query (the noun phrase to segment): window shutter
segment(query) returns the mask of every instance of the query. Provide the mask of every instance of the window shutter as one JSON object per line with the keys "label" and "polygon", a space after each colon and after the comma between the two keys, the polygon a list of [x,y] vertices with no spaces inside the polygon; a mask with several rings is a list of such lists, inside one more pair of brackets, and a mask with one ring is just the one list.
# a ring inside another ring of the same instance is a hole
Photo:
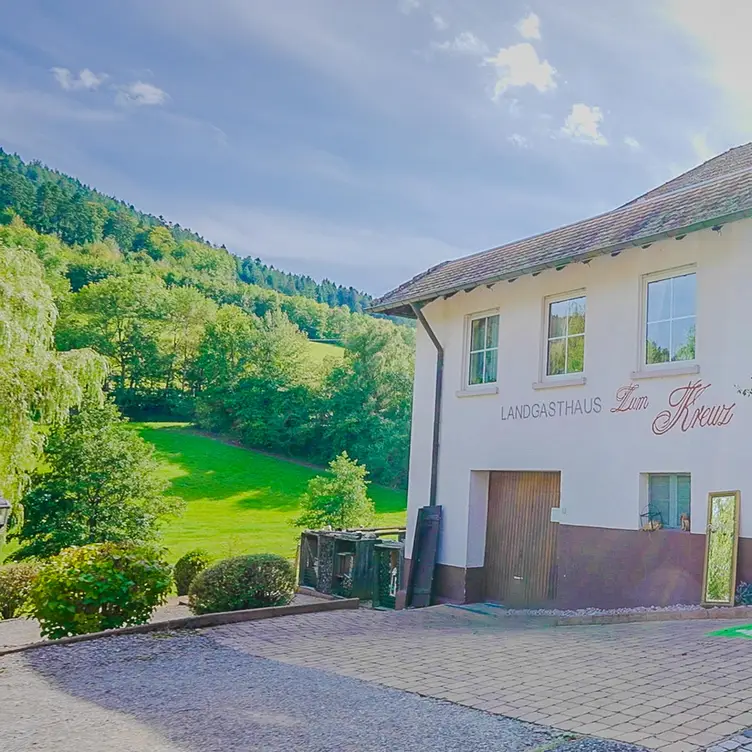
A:
{"label": "window shutter", "polygon": [[689,518],[691,503],[691,479],[689,475],[677,475],[677,523],[680,524],[681,515],[686,514]]}
{"label": "window shutter", "polygon": [[671,484],[669,475],[651,475],[649,479],[649,510],[652,515],[660,515],[659,519],[664,526],[668,527],[674,524],[670,517]]}

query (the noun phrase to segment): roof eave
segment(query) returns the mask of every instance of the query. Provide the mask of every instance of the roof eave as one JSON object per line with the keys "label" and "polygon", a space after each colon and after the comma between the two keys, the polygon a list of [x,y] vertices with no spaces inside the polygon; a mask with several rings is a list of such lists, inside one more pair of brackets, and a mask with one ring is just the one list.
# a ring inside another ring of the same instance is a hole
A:
{"label": "roof eave", "polygon": [[752,208],[714,217],[706,220],[659,233],[639,237],[591,250],[552,262],[524,267],[499,275],[495,275],[418,296],[402,298],[381,304],[377,302],[368,308],[367,312],[415,318],[410,308],[412,304],[426,304],[441,297],[452,295],[462,291],[468,292],[482,285],[488,285],[519,277],[590,260],[600,256],[681,236],[713,227],[727,224],[752,217]]}

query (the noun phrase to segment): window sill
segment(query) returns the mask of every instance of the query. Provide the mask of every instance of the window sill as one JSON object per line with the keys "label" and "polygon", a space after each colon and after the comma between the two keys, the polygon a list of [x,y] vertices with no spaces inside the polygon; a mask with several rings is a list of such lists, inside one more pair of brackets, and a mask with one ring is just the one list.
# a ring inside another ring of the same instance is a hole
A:
{"label": "window sill", "polygon": [[666,367],[657,367],[653,369],[648,369],[631,372],[629,377],[634,380],[657,378],[663,378],[677,376],[698,374],[700,371],[700,365],[695,363],[685,365]]}
{"label": "window sill", "polygon": [[496,395],[500,391],[496,385],[484,385],[482,386],[465,388],[456,392],[456,397],[460,398],[480,396]]}
{"label": "window sill", "polygon": [[569,376],[565,378],[552,378],[539,382],[533,383],[532,388],[535,390],[541,390],[568,387],[586,385],[586,376]]}

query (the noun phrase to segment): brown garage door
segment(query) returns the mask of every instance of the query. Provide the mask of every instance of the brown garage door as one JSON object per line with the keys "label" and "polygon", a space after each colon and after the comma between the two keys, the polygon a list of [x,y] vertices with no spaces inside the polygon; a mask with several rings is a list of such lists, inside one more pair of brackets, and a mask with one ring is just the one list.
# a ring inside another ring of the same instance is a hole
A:
{"label": "brown garage door", "polygon": [[538,606],[554,600],[556,587],[555,566],[557,533],[558,525],[550,521],[551,507],[560,507],[560,474],[556,472],[492,472],[490,476],[485,558],[486,599],[514,606]]}

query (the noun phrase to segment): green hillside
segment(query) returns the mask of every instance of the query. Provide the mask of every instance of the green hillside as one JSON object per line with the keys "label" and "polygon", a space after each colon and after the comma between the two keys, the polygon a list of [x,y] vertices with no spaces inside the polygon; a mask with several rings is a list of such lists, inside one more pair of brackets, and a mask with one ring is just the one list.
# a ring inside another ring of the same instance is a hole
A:
{"label": "green hillside", "polygon": [[[44,234],[56,234],[68,245],[76,246],[112,239],[123,254],[140,254],[145,262],[151,261],[176,267],[177,278],[191,277],[190,284],[196,284],[197,276],[191,273],[190,264],[173,264],[176,250],[192,261],[196,258],[203,271],[226,282],[238,281],[278,291],[286,295],[305,297],[334,307],[343,306],[352,311],[364,311],[372,297],[353,288],[335,284],[329,280],[317,282],[309,276],[283,272],[257,258],[238,258],[230,254],[224,246],[217,247],[190,230],[159,217],[136,210],[133,206],[97,191],[73,178],[48,168],[38,162],[26,163],[16,155],[6,153],[0,147],[0,224],[14,215],[18,216],[30,227]],[[274,249],[258,249],[261,254]]]}
{"label": "green hillside", "polygon": [[[182,517],[169,523],[164,532],[163,542],[168,547],[172,561],[195,547],[203,547],[216,557],[245,553],[269,552],[293,556],[298,532],[290,523],[299,510],[298,500],[309,479],[323,471],[232,445],[200,435],[180,423],[143,423],[135,425],[143,437],[156,446],[163,473],[171,482],[170,492],[186,500],[187,508]],[[376,505],[378,525],[405,525],[406,492],[370,485],[369,492]]]}
{"label": "green hillside", "polygon": [[361,304],[330,305],[300,277],[293,296],[261,285],[244,261],[185,230],[93,191],[79,182],[34,163],[29,164],[0,150],[0,257],[20,254],[23,267],[43,266],[30,276],[42,276],[53,299],[54,348],[85,358],[90,350],[104,357],[109,371],[105,389],[125,415],[143,420],[166,416],[194,423],[214,433],[238,438],[246,446],[325,465],[343,451],[367,466],[373,480],[397,488],[406,484],[415,334],[412,328],[350,310]]}

